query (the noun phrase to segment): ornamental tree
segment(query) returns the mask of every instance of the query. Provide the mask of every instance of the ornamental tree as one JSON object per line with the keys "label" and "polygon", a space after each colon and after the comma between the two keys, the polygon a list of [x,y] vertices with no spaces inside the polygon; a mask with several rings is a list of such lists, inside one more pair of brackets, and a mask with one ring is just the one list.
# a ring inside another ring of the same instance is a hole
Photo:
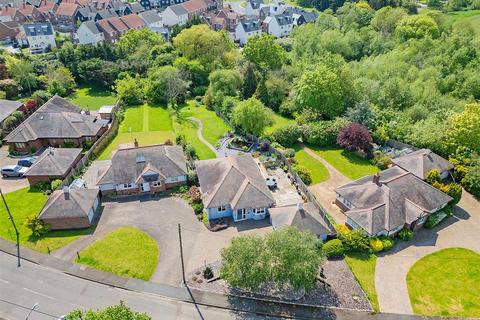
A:
{"label": "ornamental tree", "polygon": [[255,65],[260,71],[265,72],[269,70],[277,69],[281,67],[283,62],[285,58],[286,53],[284,49],[277,43],[275,38],[271,35],[263,34],[261,35],[255,36],[249,39],[243,50],[244,55],[247,60]]}
{"label": "ornamental tree", "polygon": [[121,301],[119,305],[110,306],[103,310],[90,310],[85,312],[80,310],[75,310],[66,315],[65,320],[98,320],[102,319],[129,320],[151,320],[151,317],[144,313],[139,313],[132,310]]}
{"label": "ornamental tree", "polygon": [[258,136],[262,133],[265,128],[270,126],[274,124],[274,120],[272,111],[264,106],[261,101],[253,97],[249,99],[242,101],[237,104],[233,110],[232,117],[232,121],[235,126],[242,129],[246,133],[250,133],[254,135]]}
{"label": "ornamental tree", "polygon": [[372,138],[367,128],[357,123],[352,123],[341,129],[337,137],[337,144],[346,149],[352,151],[369,151],[371,148]]}

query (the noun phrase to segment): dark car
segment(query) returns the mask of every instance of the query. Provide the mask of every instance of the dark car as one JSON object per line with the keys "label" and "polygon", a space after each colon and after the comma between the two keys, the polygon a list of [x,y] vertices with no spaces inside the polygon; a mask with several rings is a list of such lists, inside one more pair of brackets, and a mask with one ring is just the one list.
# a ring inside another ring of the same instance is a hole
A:
{"label": "dark car", "polygon": [[35,163],[36,159],[32,157],[27,157],[29,158],[23,158],[21,159],[16,163],[20,166],[27,167],[30,167]]}

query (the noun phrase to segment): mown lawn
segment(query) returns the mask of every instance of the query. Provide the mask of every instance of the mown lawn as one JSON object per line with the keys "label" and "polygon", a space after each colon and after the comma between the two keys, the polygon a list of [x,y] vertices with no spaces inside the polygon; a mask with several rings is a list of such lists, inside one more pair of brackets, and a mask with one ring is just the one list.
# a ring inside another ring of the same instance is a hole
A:
{"label": "mown lawn", "polygon": [[80,253],[80,258],[75,258],[77,263],[84,264],[96,269],[116,274],[121,276],[149,280],[153,273],[157,264],[159,255],[159,249],[156,240],[146,233],[134,227],[122,227],[111,232],[104,237],[97,241]]}
{"label": "mown lawn", "polygon": [[480,255],[473,251],[461,248],[448,248],[428,255],[416,262],[410,270],[407,276],[407,283],[410,299],[414,312],[418,314],[454,317],[480,317]]}
{"label": "mown lawn", "polygon": [[[46,235],[40,238],[36,238],[32,237],[31,231],[25,224],[27,218],[34,215],[38,215],[48,198],[40,192],[33,192],[28,188],[24,188],[4,195],[9,208],[20,234],[20,244],[27,247],[40,252],[47,253],[49,249],[53,251],[62,247],[70,243],[83,235],[91,233],[94,227],[88,229],[63,231],[51,231]],[[0,207],[0,237],[10,241],[15,241],[16,238],[14,230],[3,203]]]}
{"label": "mown lawn", "polygon": [[379,312],[379,306],[378,299],[375,287],[375,277],[376,257],[374,254],[362,253],[349,253],[345,258],[347,263],[355,277],[363,289],[366,293],[375,311]]}
{"label": "mown lawn", "polygon": [[466,10],[464,11],[460,11],[450,12],[445,15],[447,18],[447,25],[452,25],[459,22],[464,21],[466,21],[471,22],[474,27],[477,34],[480,34],[480,10]]}
{"label": "mown lawn", "polygon": [[320,162],[307,153],[298,145],[295,149],[295,158],[298,164],[308,169],[311,175],[312,180],[312,184],[316,184],[328,180],[330,176],[328,171],[326,167]]}
{"label": "mown lawn", "polygon": [[72,103],[84,108],[91,110],[98,110],[101,106],[108,105],[114,105],[116,98],[114,94],[108,91],[96,88],[94,87],[84,86],[79,88],[68,98]]}
{"label": "mown lawn", "polygon": [[328,162],[340,172],[347,177],[354,180],[360,178],[364,176],[373,174],[379,171],[377,167],[371,164],[368,160],[361,157],[351,152],[338,147],[321,148],[313,146],[307,146],[311,149],[317,154]]}
{"label": "mown lawn", "polygon": [[124,119],[120,125],[118,134],[98,157],[98,160],[103,160],[110,159],[113,151],[117,150],[120,144],[124,144],[133,143],[136,138],[140,146],[162,144],[169,140],[175,143],[175,135],[172,128],[172,124],[170,118],[170,111],[166,108],[146,104],[142,105],[126,107]]}
{"label": "mown lawn", "polygon": [[295,120],[294,119],[285,117],[281,115],[275,113],[274,116],[274,124],[271,126],[266,128],[264,133],[268,134],[272,133],[275,129],[285,126],[289,124],[295,124]]}

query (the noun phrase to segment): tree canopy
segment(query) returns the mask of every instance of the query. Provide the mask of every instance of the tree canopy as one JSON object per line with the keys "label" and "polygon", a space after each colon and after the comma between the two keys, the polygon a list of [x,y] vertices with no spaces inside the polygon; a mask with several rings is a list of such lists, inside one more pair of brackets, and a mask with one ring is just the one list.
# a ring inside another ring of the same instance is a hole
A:
{"label": "tree canopy", "polygon": [[233,110],[232,118],[234,125],[242,129],[246,133],[250,133],[259,136],[263,131],[267,127],[273,125],[274,121],[272,111],[264,106],[262,102],[257,99],[252,97],[247,100],[242,101],[237,104]]}

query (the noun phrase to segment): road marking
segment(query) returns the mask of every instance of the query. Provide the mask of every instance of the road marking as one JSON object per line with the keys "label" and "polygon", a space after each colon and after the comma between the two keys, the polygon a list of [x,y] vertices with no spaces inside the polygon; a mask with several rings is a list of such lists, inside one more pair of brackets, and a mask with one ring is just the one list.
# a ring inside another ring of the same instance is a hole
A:
{"label": "road marking", "polygon": [[8,281],[0,278],[0,282],[7,284],[10,283]]}
{"label": "road marking", "polygon": [[53,297],[46,295],[30,289],[24,287],[23,289],[31,293],[45,297],[52,300],[56,300]]}

